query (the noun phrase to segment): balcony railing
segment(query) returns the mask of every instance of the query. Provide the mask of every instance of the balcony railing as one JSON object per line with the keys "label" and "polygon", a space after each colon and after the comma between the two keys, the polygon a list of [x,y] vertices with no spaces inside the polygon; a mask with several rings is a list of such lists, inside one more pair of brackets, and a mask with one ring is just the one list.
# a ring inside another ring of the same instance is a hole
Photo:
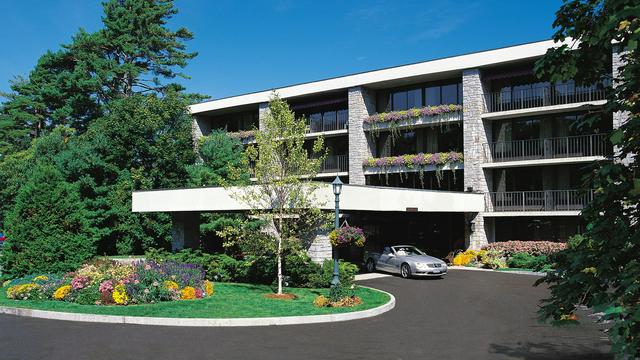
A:
{"label": "balcony railing", "polygon": [[534,85],[530,88],[520,89],[510,89],[497,92],[493,92],[489,94],[488,105],[489,112],[494,112],[514,110],[574,103],[602,100],[606,100],[606,88],[608,84],[606,81],[599,85],[583,86],[577,86],[572,82],[565,83],[538,85]]}
{"label": "balcony railing", "polygon": [[499,162],[523,160],[530,160],[560,158],[585,157],[600,156],[609,156],[612,152],[611,147],[607,139],[608,134],[607,133],[595,134],[553,138],[520,140],[499,142],[493,142],[485,145],[485,160],[488,162]]}
{"label": "balcony railing", "polygon": [[340,130],[347,128],[348,120],[348,110],[331,111],[328,112],[311,114],[309,117],[308,132],[313,133],[318,132]]}
{"label": "balcony railing", "polygon": [[588,203],[593,200],[593,191],[584,192],[577,190],[545,190],[541,191],[522,191],[500,192],[493,192],[487,193],[485,198],[486,206],[486,210],[490,212],[516,212],[539,211],[578,211],[584,209]]}
{"label": "balcony railing", "polygon": [[319,173],[334,172],[348,172],[348,155],[328,155],[323,162],[320,169]]}

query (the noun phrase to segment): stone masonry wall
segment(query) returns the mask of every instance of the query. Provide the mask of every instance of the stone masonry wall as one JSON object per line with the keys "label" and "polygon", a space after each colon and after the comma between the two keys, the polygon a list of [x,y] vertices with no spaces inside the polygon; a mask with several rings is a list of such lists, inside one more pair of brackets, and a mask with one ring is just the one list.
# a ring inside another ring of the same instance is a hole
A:
{"label": "stone masonry wall", "polygon": [[360,86],[348,89],[348,135],[349,157],[349,184],[365,185],[365,178],[363,168],[363,161],[371,156],[371,146],[363,129],[363,121],[366,117],[375,113],[375,94],[370,90]]}
{"label": "stone masonry wall", "polygon": [[266,102],[264,103],[260,103],[259,106],[258,114],[259,120],[259,127],[258,125],[259,130],[264,130],[264,120],[269,112],[269,104],[270,103]]}
{"label": "stone masonry wall", "polygon": [[[485,151],[484,144],[488,144],[491,140],[491,125],[483,122],[481,116],[486,110],[486,96],[488,89],[482,81],[480,69],[471,69],[463,71],[463,136],[464,158],[464,189],[473,188],[474,192],[486,193],[492,190],[491,172],[483,170],[482,164],[485,160]],[[465,228],[465,240],[467,248],[478,249],[493,240],[493,219],[485,219],[481,213],[469,213],[464,216],[470,225]]]}

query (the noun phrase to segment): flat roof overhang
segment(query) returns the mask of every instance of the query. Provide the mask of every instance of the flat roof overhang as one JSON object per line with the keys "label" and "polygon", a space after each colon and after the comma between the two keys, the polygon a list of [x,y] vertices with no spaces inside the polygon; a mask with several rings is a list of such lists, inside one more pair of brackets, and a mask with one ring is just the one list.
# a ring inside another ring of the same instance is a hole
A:
{"label": "flat roof overhang", "polygon": [[[484,194],[395,188],[371,186],[344,185],[340,197],[340,209],[344,211],[414,212],[484,212]],[[132,193],[132,212],[187,212],[191,211],[206,212],[234,212],[251,210],[250,206],[237,199],[236,193],[242,188],[204,187],[200,188],[162,190],[138,191]],[[317,189],[316,194],[321,209],[334,210],[334,196],[330,183]]]}
{"label": "flat roof overhang", "polygon": [[433,80],[455,75],[459,77],[465,69],[484,68],[537,58],[544,55],[549,48],[556,47],[565,44],[572,44],[572,39],[557,43],[552,40],[547,40],[454,56],[354,74],[282,87],[270,90],[261,91],[218,99],[190,105],[188,110],[193,114],[203,114],[227,109],[268,102],[273,91],[277,91],[281,98],[288,99],[315,94],[342,90],[357,86],[364,86],[372,88],[381,88],[401,85],[418,81]]}

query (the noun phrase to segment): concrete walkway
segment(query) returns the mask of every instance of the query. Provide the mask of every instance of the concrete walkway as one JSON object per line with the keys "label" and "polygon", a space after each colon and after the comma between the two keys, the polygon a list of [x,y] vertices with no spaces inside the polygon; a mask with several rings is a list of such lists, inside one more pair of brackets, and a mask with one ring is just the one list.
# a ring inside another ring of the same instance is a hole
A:
{"label": "concrete walkway", "polygon": [[607,338],[585,313],[579,314],[582,325],[568,328],[556,328],[537,322],[536,315],[538,300],[548,295],[547,289],[531,286],[537,277],[491,272],[451,270],[444,279],[404,280],[394,275],[363,281],[362,284],[382,289],[396,295],[396,309],[372,318],[334,323],[269,327],[218,328],[192,328],[107,324],[92,324],[28,318],[9,315],[0,315],[0,346],[2,359],[297,359],[567,359],[612,359]]}

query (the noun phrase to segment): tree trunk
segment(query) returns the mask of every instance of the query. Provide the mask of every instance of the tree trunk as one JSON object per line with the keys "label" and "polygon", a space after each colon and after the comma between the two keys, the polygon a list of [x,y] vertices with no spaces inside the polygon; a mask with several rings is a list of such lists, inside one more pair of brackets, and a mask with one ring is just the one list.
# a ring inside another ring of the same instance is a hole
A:
{"label": "tree trunk", "polygon": [[279,214],[278,225],[278,234],[277,239],[278,243],[277,256],[277,273],[278,289],[277,294],[282,294],[282,277],[283,279],[282,272],[282,214]]}

